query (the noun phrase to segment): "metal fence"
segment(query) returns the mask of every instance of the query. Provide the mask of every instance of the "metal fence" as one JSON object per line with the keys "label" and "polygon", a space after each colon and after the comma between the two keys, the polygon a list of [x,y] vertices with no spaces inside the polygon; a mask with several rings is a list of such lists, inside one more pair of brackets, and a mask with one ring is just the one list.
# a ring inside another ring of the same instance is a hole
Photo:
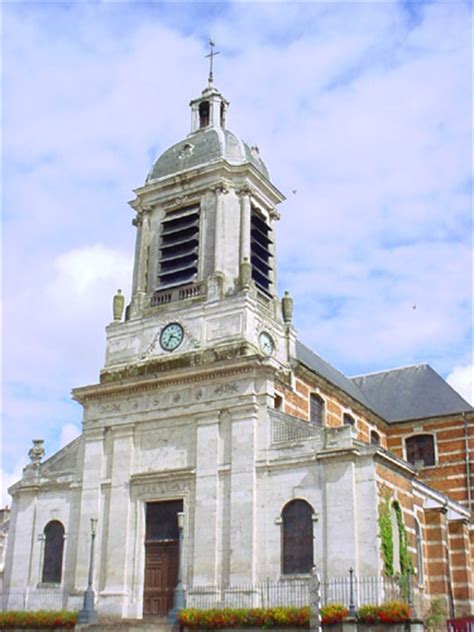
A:
{"label": "metal fence", "polygon": [[6,591],[0,595],[0,610],[27,610],[31,611],[42,610],[61,610],[65,608],[79,610],[82,604],[83,596],[77,596],[71,597],[59,587],[35,587],[37,588],[13,589]]}
{"label": "metal fence", "polygon": [[[310,605],[309,579],[304,578],[275,580],[270,579],[253,584],[237,584],[226,586],[207,585],[195,586],[188,586],[186,592],[186,606],[202,609],[214,608],[219,609],[228,607],[241,608],[291,606],[300,607]],[[35,588],[12,590],[2,595],[0,603],[1,609],[40,610],[80,609],[82,605],[82,596],[78,595],[70,596],[59,587],[39,587]],[[422,594],[416,590],[407,591],[407,584],[402,584],[394,578],[369,576],[359,577],[354,575],[352,579],[352,590],[355,608],[368,603],[379,605],[384,602],[392,600],[402,600],[412,602],[417,610],[420,611]],[[321,604],[340,603],[349,608],[351,593],[351,577],[347,576],[322,579],[320,588]]]}
{"label": "metal fence", "polygon": [[[274,581],[268,580],[254,584],[238,584],[225,587],[209,585],[188,587],[186,594],[186,606],[203,609],[233,607],[237,608],[254,607],[301,606],[309,605],[309,580],[305,579]],[[389,600],[419,601],[420,597],[418,591],[412,591],[408,594],[407,585],[401,583],[396,579],[385,577],[361,577],[353,576],[353,596],[356,607],[365,604],[380,604]],[[350,577],[336,577],[322,580],[321,585],[321,604],[340,603],[349,608],[351,590]]]}

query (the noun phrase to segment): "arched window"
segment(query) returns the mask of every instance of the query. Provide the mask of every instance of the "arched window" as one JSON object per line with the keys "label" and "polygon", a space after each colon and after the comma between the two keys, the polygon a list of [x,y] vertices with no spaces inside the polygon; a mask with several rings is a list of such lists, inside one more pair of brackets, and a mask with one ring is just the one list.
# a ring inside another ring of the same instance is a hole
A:
{"label": "arched window", "polygon": [[352,415],[348,413],[344,413],[343,416],[343,421],[344,425],[349,425],[354,426],[355,424],[355,419]]}
{"label": "arched window", "polygon": [[208,101],[204,101],[200,103],[199,107],[199,111],[200,129],[209,125],[210,115],[210,108],[209,103]]}
{"label": "arched window", "polygon": [[42,582],[47,583],[60,583],[62,575],[62,568],[64,541],[64,528],[60,521],[53,520],[48,523],[44,530],[45,543],[44,548],[43,570],[42,575]]}
{"label": "arched window", "polygon": [[370,443],[373,445],[380,445],[380,436],[376,431],[372,430],[370,434]]}
{"label": "arched window", "polygon": [[282,574],[310,573],[313,566],[313,519],[312,521],[313,509],[305,500],[293,500],[284,507],[282,514],[283,529],[282,564]]}
{"label": "arched window", "polygon": [[408,438],[405,440],[406,456],[408,462],[414,465],[420,464],[422,467],[435,465],[434,437],[430,434],[420,434]]}
{"label": "arched window", "polygon": [[415,533],[416,537],[417,567],[417,580],[420,585],[424,583],[423,557],[423,542],[422,538],[421,529],[418,520],[415,519]]}
{"label": "arched window", "polygon": [[325,403],[323,399],[317,394],[312,393],[310,396],[310,423],[319,425],[323,425],[324,421],[324,415]]}

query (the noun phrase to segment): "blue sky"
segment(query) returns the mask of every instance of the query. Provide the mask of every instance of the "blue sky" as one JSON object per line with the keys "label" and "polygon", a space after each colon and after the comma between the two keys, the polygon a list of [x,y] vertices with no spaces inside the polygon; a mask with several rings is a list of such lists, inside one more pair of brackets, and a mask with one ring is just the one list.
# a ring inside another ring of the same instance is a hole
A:
{"label": "blue sky", "polygon": [[80,431],[81,408],[69,399],[71,387],[97,382],[104,355],[104,328],[111,318],[111,297],[119,286],[129,296],[134,233],[128,201],[144,180],[154,157],[189,132],[188,102],[205,87],[207,42],[211,33],[220,51],[215,70],[216,83],[231,103],[228,126],[246,141],[258,145],[275,184],[287,195],[277,235],[280,291],[289,289],[295,300],[295,322],[302,340],[348,375],[427,361],[468,398],[472,379],[471,107],[471,10],[468,2],[280,2],[158,3],[95,2],[3,3],[4,260],[3,311],[4,316],[3,459],[4,486],[12,483],[25,463],[32,438],[45,438],[49,455]]}

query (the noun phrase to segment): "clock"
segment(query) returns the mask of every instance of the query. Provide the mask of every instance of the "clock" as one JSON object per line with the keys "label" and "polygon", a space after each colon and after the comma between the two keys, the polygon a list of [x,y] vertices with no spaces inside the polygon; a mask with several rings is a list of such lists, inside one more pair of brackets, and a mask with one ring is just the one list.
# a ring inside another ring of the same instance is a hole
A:
{"label": "clock", "polygon": [[165,326],[161,332],[160,339],[160,344],[163,349],[167,351],[173,351],[180,345],[183,340],[184,336],[184,331],[181,325],[177,323],[170,323]]}
{"label": "clock", "polygon": [[266,332],[264,331],[259,334],[259,345],[262,352],[266,355],[272,355],[274,348],[274,343],[272,337]]}

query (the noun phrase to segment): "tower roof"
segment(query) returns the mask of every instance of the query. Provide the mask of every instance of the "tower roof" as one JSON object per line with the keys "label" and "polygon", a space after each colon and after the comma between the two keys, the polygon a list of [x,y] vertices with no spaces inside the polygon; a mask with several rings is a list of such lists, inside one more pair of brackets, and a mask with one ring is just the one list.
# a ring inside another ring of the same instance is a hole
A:
{"label": "tower roof", "polygon": [[269,180],[268,169],[259,154],[258,148],[250,146],[241,140],[232,132],[219,126],[210,126],[192,133],[163,152],[155,161],[146,179],[146,183],[169,176],[190,168],[194,168],[223,160],[233,165],[251,164]]}
{"label": "tower roof", "polygon": [[222,94],[212,83],[212,65],[209,77],[209,84],[205,87],[200,96],[190,101],[191,113],[191,131],[187,137],[165,150],[155,161],[146,179],[146,185],[154,180],[170,176],[191,168],[199,167],[223,160],[232,165],[252,164],[265,178],[269,179],[268,170],[259,153],[258,147],[249,145],[244,142],[235,134],[226,128],[227,111],[229,103]]}

